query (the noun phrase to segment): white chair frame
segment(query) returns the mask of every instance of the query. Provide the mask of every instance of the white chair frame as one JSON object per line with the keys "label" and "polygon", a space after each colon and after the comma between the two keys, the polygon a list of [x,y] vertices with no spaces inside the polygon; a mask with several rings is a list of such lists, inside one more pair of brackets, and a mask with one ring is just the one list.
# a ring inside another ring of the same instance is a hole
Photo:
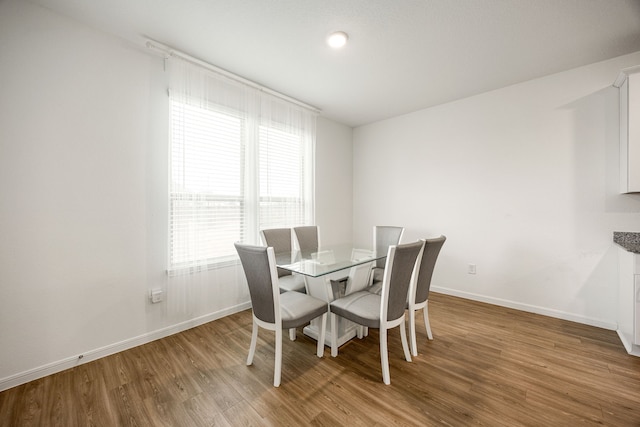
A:
{"label": "white chair frame", "polygon": [[[423,247],[418,256],[410,284],[408,301],[409,333],[411,340],[411,351],[413,356],[418,356],[417,345],[416,328],[415,313],[422,308],[425,326],[427,334],[429,340],[433,340],[433,336],[430,324],[428,309],[429,298],[422,302],[416,302],[415,300],[416,290],[420,279],[419,274],[424,253],[428,248],[428,244],[426,239],[420,239],[423,243]],[[446,238],[445,236],[440,236],[440,238]]]}
{"label": "white chair frame", "polygon": [[[258,331],[260,327],[275,332],[275,357],[274,380],[274,386],[278,388],[281,382],[282,358],[282,322],[280,302],[280,291],[278,285],[278,278],[274,249],[270,246],[267,250],[271,275],[272,289],[275,306],[275,323],[265,322],[259,319],[253,314],[252,334],[249,352],[246,363],[248,366],[252,364],[257,343]],[[317,357],[323,357],[324,351],[324,341],[326,326],[327,313],[322,314],[320,334],[317,344]]]}
{"label": "white chair frame", "polygon": [[[383,281],[383,288],[381,296],[380,309],[379,340],[382,374],[384,384],[390,384],[390,377],[388,357],[388,339],[387,341],[388,330],[396,327],[400,327],[400,331],[403,350],[405,358],[408,362],[412,362],[406,330],[406,315],[404,312],[399,318],[389,321],[387,317],[389,293],[389,289],[396,249],[396,244],[389,247]],[[331,336],[331,353],[332,357],[337,357],[338,353],[338,347],[335,335]],[[336,329],[337,315],[331,311],[330,319],[332,331]]]}
{"label": "white chair frame", "polygon": [[[291,341],[295,341],[297,337],[297,333],[295,328],[291,328],[289,331],[289,337]],[[269,243],[265,235],[264,230],[261,230],[260,233],[261,239],[264,246],[269,246]],[[291,238],[290,245],[293,252],[294,245],[293,243],[294,239],[293,234],[294,234],[292,229],[290,229],[290,240]],[[305,288],[307,295],[309,292],[307,283],[305,278]]]}

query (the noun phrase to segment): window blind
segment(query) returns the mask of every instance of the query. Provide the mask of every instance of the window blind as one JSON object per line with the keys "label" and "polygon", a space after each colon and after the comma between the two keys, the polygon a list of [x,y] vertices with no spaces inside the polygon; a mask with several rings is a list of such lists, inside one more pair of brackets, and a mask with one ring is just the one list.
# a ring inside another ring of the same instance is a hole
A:
{"label": "window blind", "polygon": [[233,257],[233,242],[242,240],[243,206],[242,181],[242,121],[238,118],[171,100],[171,178],[170,189],[170,258],[171,270],[189,267],[193,263],[205,265]]}
{"label": "window blind", "polygon": [[194,78],[194,69],[178,63],[181,72],[173,73],[173,78],[181,77],[173,86],[180,89],[170,91],[170,124],[169,267],[169,274],[198,271],[234,262],[237,258],[233,242],[259,244],[259,231],[266,228],[289,227],[313,222],[313,144],[315,137],[315,114],[311,114],[298,107],[251,90],[238,89],[237,82],[230,86],[222,79],[209,73],[199,74]]}
{"label": "window blind", "polygon": [[260,126],[259,141],[260,157],[260,194],[259,229],[265,229],[305,223],[304,183],[303,179],[305,175],[304,162],[300,138],[295,135],[264,126]]}

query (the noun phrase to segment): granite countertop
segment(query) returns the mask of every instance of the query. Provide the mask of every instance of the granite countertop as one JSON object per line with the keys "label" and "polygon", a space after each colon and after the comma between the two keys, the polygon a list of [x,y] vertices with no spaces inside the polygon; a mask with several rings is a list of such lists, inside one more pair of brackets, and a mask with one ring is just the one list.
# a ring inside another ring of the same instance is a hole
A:
{"label": "granite countertop", "polygon": [[631,252],[640,254],[640,232],[613,232],[613,241],[617,244],[621,246],[628,251]]}

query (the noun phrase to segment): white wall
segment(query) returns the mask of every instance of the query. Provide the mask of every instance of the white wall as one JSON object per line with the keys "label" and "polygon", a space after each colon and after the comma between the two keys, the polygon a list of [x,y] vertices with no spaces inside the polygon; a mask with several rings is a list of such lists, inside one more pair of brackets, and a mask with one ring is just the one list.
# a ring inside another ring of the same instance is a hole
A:
{"label": "white wall", "polygon": [[[620,69],[640,63],[639,53],[553,75],[354,129],[354,234],[357,241],[369,241],[373,224],[404,225],[406,229],[404,241],[442,234],[448,237],[436,268],[433,285],[439,291],[614,329],[616,325],[617,261],[612,231],[640,231],[640,195],[618,195],[618,92],[611,86]],[[468,264],[477,264],[477,275],[467,275]]]}
{"label": "white wall", "polygon": [[353,201],[352,170],[353,165],[352,128],[319,117],[318,122],[316,152],[316,221],[320,228],[321,244],[336,244],[350,242],[352,234]]}
{"label": "white wall", "polygon": [[[248,307],[249,296],[240,268],[234,267],[168,280],[166,275],[167,207],[167,128],[168,106],[162,60],[143,49],[28,3],[11,0],[0,3],[0,212],[0,390],[202,323]],[[351,235],[351,129],[327,120],[318,121],[317,158],[317,218],[329,241],[336,241],[342,233]],[[165,301],[151,305],[148,300],[149,289],[158,287],[165,291]],[[337,175],[333,169],[336,160],[329,153],[339,150],[341,170]],[[343,184],[330,190],[325,183],[337,180]],[[332,208],[338,204],[346,215]]]}

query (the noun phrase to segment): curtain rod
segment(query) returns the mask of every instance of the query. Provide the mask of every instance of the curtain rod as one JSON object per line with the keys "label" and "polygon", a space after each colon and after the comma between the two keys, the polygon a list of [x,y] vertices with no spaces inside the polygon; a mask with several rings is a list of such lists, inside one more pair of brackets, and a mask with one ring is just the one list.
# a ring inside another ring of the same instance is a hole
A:
{"label": "curtain rod", "polygon": [[146,47],[150,49],[162,52],[166,58],[174,56],[215,73],[252,87],[259,90],[284,100],[295,104],[316,113],[321,113],[320,109],[288,96],[268,88],[252,81],[239,76],[194,57],[148,38],[146,42]]}
{"label": "curtain rod", "polygon": [[636,65],[631,67],[625,68],[620,71],[618,76],[615,81],[614,80],[613,86],[617,88],[620,88],[626,79],[629,74],[640,72],[640,66]]}

